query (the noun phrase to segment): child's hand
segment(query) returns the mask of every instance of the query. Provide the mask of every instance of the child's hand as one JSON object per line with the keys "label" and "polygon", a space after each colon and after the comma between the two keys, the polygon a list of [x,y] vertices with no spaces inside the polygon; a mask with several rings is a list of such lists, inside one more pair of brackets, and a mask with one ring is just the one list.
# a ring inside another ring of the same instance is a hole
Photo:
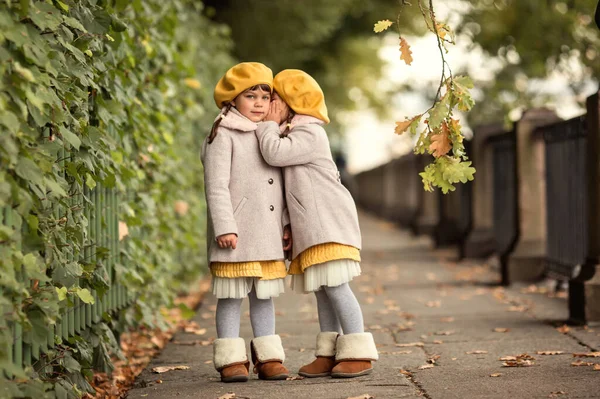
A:
{"label": "child's hand", "polygon": [[277,123],[277,124],[281,124],[288,117],[289,113],[289,108],[287,104],[278,96],[274,94],[272,102],[271,101],[269,110],[264,120],[265,121],[273,121]]}
{"label": "child's hand", "polygon": [[236,249],[237,243],[237,235],[232,233],[230,234],[225,234],[220,236],[216,238],[216,240],[220,248],[229,248]]}
{"label": "child's hand", "polygon": [[289,224],[284,227],[283,238],[284,248],[283,246],[284,251],[286,251],[291,250],[293,241],[291,228]]}

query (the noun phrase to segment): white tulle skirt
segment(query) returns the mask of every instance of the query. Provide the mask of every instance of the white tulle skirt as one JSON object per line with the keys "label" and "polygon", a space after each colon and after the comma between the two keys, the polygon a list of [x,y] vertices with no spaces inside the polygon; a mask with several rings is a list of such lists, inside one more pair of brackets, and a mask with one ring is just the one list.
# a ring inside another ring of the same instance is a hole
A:
{"label": "white tulle skirt", "polygon": [[305,269],[303,274],[295,274],[291,276],[291,287],[294,292],[301,293],[310,293],[318,290],[323,286],[334,287],[349,282],[355,277],[359,276],[361,273],[360,263],[356,261],[348,259],[342,259],[327,262],[311,266]]}
{"label": "white tulle skirt", "polygon": [[239,299],[247,297],[254,285],[258,299],[267,299],[278,296],[285,291],[284,278],[269,280],[260,280],[260,278],[250,277],[227,278],[212,276],[212,292],[218,299],[233,298]]}

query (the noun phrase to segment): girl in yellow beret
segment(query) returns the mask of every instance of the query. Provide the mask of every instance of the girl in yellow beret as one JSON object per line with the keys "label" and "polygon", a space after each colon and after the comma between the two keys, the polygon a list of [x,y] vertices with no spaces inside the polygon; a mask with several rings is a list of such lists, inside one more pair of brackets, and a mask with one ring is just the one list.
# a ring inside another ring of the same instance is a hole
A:
{"label": "girl in yellow beret", "polygon": [[316,359],[299,370],[299,374],[306,377],[317,377],[328,376],[345,378],[361,376],[372,372],[372,362],[379,358],[372,335],[365,333],[361,308],[348,283],[360,273],[360,256],[361,238],[356,207],[350,194],[340,181],[339,173],[333,160],[327,135],[322,126],[329,122],[323,93],[317,82],[302,70],[284,70],[274,77],[274,93],[269,114],[256,131],[263,157],[272,166],[283,167],[286,195],[294,239],[292,251],[292,261],[289,272],[292,276],[292,285],[295,291],[316,293],[320,328],[316,344]]}
{"label": "girl in yellow beret", "polygon": [[260,379],[275,380],[288,378],[289,371],[283,366],[285,357],[280,336],[275,334],[274,308],[272,299],[284,291],[284,279],[287,275],[284,260],[284,250],[291,248],[281,169],[267,164],[261,156],[255,132],[258,123],[264,119],[269,109],[273,78],[272,71],[262,63],[246,62],[232,67],[219,81],[214,92],[214,99],[221,111],[202,147],[202,157],[207,207],[207,233],[208,255],[212,277],[212,290],[218,299],[216,314],[217,338],[214,343],[214,364],[224,382],[247,382],[249,365],[244,338],[239,338],[240,320],[240,309],[243,298],[249,297],[251,322],[254,335],[251,345],[252,359]]}

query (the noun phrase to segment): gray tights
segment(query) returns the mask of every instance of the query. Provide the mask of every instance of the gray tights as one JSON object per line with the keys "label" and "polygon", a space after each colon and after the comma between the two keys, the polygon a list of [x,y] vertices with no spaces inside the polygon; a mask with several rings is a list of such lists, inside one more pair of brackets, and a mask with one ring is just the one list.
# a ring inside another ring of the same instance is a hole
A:
{"label": "gray tights", "polygon": [[[250,316],[254,337],[257,337],[275,334],[275,326],[274,307],[272,299],[258,299],[256,294],[254,286],[249,294]],[[235,338],[239,337],[241,309],[242,299],[226,298],[228,299],[218,299],[216,314],[216,325],[218,338]]]}
{"label": "gray tights", "polygon": [[321,332],[325,332],[330,331],[347,334],[364,332],[364,323],[361,308],[348,283],[345,283],[339,286],[331,287],[322,286],[320,290],[315,292],[317,303],[319,321]]}

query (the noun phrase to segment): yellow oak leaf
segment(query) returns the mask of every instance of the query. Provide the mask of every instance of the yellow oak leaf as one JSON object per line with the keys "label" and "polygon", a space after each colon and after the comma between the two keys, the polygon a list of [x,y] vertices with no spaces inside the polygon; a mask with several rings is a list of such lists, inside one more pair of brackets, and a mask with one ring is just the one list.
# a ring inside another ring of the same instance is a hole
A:
{"label": "yellow oak leaf", "polygon": [[377,22],[374,26],[374,32],[379,33],[384,31],[388,29],[388,28],[394,23],[390,21],[386,19],[387,20],[381,20]]}
{"label": "yellow oak leaf", "polygon": [[452,147],[451,142],[449,136],[449,130],[446,123],[442,123],[442,128],[439,132],[431,136],[431,143],[429,149],[434,157],[438,158],[445,155],[450,151]]}
{"label": "yellow oak leaf", "polygon": [[401,38],[400,43],[400,52],[401,54],[400,59],[404,61],[407,65],[411,65],[412,61],[413,61],[412,52],[410,48],[410,46],[404,38]]}

